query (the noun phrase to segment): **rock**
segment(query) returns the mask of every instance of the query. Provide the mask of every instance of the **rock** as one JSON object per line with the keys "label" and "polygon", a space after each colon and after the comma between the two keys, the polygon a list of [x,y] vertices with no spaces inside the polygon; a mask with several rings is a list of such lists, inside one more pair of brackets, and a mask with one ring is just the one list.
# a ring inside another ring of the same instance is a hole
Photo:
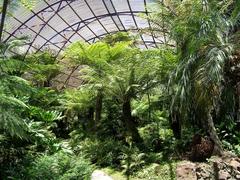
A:
{"label": "rock", "polygon": [[226,180],[231,178],[231,175],[229,173],[224,170],[220,170],[218,173],[218,179],[221,180]]}
{"label": "rock", "polygon": [[200,180],[212,179],[213,175],[212,168],[209,164],[203,163],[201,163],[197,165],[196,172],[197,179]]}
{"label": "rock", "polygon": [[240,180],[240,158],[231,156],[226,156],[224,157],[213,157],[208,161],[210,162],[202,163],[197,162],[193,163],[188,161],[183,161],[177,165],[177,166],[176,172],[177,180],[208,180],[216,179],[221,180]]}
{"label": "rock", "polygon": [[196,169],[196,165],[194,163],[187,161],[183,161],[183,162],[177,165],[176,173],[177,179],[178,180],[195,180],[197,179],[196,172],[195,173]]}
{"label": "rock", "polygon": [[104,172],[100,170],[96,170],[92,173],[91,178],[91,180],[113,180],[113,178],[109,176]]}
{"label": "rock", "polygon": [[214,159],[211,159],[211,161],[213,165],[213,171],[215,175],[215,176],[219,176],[219,171],[222,170],[226,170],[226,172],[228,168],[226,163],[224,163],[224,161],[219,157],[214,157]]}
{"label": "rock", "polygon": [[232,159],[231,159],[229,163],[232,168],[240,172],[240,164],[239,159],[234,158]]}
{"label": "rock", "polygon": [[236,175],[236,180],[240,180],[240,175]]}

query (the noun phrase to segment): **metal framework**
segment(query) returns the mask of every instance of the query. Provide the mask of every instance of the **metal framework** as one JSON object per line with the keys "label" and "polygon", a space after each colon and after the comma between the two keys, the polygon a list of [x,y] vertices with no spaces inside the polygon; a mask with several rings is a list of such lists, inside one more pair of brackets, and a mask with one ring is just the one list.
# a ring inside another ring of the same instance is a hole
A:
{"label": "metal framework", "polygon": [[[12,38],[20,37],[25,35],[29,36],[29,41],[23,48],[26,56],[30,52],[36,52],[41,51],[47,48],[54,49],[58,55],[63,51],[66,46],[75,41],[80,40],[84,41],[88,43],[92,43],[108,34],[111,34],[120,31],[125,31],[134,30],[135,33],[139,33],[140,48],[148,48],[157,47],[159,44],[164,43],[161,38],[156,37],[152,31],[150,34],[140,34],[141,29],[147,28],[151,28],[151,24],[148,19],[144,19],[139,16],[141,14],[149,15],[149,12],[147,8],[149,3],[153,2],[155,0],[40,0],[32,10],[27,10],[22,7],[17,9],[13,14],[13,16],[7,19],[3,28],[5,12],[3,10],[0,29],[0,39],[2,34],[2,38],[3,42],[6,42]],[[69,81],[69,76],[65,74],[66,77],[64,81]],[[74,71],[70,71],[70,75],[74,74]]]}
{"label": "metal framework", "polygon": [[3,29],[6,15],[7,10],[8,0],[4,0],[3,2],[2,11],[1,21],[0,28],[0,40],[2,43],[1,39],[2,40]]}

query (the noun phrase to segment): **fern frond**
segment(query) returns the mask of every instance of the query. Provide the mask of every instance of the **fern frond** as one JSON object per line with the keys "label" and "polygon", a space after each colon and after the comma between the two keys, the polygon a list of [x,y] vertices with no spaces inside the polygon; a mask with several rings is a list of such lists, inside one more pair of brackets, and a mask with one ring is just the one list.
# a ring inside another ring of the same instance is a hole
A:
{"label": "fern frond", "polygon": [[24,120],[21,116],[21,112],[25,109],[29,107],[21,101],[13,97],[10,97],[3,94],[0,94],[0,121],[1,129],[3,130],[12,136],[17,136],[20,138],[26,138],[27,126],[27,125]]}

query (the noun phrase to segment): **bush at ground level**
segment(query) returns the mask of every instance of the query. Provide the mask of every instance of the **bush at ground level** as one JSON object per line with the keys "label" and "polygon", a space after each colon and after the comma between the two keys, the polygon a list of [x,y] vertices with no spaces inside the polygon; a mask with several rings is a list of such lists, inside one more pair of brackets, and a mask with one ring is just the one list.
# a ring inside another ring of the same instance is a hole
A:
{"label": "bush at ground level", "polygon": [[39,180],[43,179],[48,180],[86,180],[90,179],[91,174],[93,170],[93,167],[88,160],[83,157],[65,153],[61,151],[51,155],[46,155],[40,156],[28,167],[27,172],[26,172],[29,179],[34,180]]}

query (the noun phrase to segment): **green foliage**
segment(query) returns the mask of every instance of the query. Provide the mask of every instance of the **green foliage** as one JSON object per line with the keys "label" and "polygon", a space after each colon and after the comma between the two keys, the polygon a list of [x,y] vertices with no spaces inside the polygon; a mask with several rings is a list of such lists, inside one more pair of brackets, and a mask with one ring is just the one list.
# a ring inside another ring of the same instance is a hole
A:
{"label": "green foliage", "polygon": [[129,96],[134,97],[143,94],[157,86],[164,81],[172,67],[174,67],[174,56],[171,57],[170,52],[172,50],[153,50],[143,51],[136,49],[129,49],[128,53],[125,54],[125,57],[120,60],[115,62],[112,67],[112,70],[105,82],[109,82],[108,85],[108,91],[114,96],[120,100],[118,101],[123,101],[124,97],[130,93],[133,93]]}
{"label": "green foliage", "polygon": [[240,154],[240,150],[239,146],[240,140],[240,133],[239,133],[237,124],[233,118],[230,117],[232,116],[226,116],[224,120],[223,120],[217,125],[217,129],[223,143],[223,145],[225,148],[226,149],[233,152],[234,153],[238,155]]}
{"label": "green foliage", "polygon": [[160,151],[162,147],[162,140],[160,139],[159,130],[159,125],[156,123],[150,123],[145,126],[139,129],[140,134],[143,139],[144,139],[144,143],[145,143],[147,148],[151,151]]}
{"label": "green foliage", "polygon": [[[159,3],[160,11],[158,9],[156,16],[160,17],[161,21],[165,22],[165,28],[168,29],[167,38],[171,41],[175,42],[178,64],[173,72],[169,82],[169,91],[172,101],[170,108],[170,114],[174,115],[179,111],[179,118],[181,122],[186,127],[193,127],[193,123],[198,128],[204,129],[211,137],[218,149],[221,149],[221,143],[216,132],[213,121],[213,111],[216,110],[221,100],[222,91],[224,86],[226,65],[231,58],[234,50],[230,40],[232,30],[232,19],[226,15],[226,11],[228,11],[231,3],[224,1],[207,1],[196,0],[192,1],[164,1],[163,3]],[[159,23],[158,19],[152,19],[153,22]]]}
{"label": "green foliage", "polygon": [[[12,16],[12,11],[16,10],[17,8],[21,8],[23,7],[30,11],[30,10],[34,9],[35,5],[36,7],[37,1],[38,0],[9,0],[8,10],[7,13],[8,11],[8,16]],[[1,5],[3,4],[3,0],[0,0]],[[2,10],[2,5],[1,7],[1,12]]]}
{"label": "green foliage", "polygon": [[[81,66],[80,77],[84,82],[78,90],[71,90],[66,92],[66,99],[64,99],[63,104],[69,110],[74,110],[76,114],[82,113],[90,108],[95,108],[95,116],[97,113],[97,101],[101,94],[101,106],[103,105],[102,112],[109,113],[110,108],[105,104],[110,103],[119,108],[127,101],[137,100],[146,99],[145,93],[156,92],[159,87],[166,88],[166,84],[170,71],[174,68],[176,59],[172,50],[168,48],[160,50],[146,50],[146,51],[131,47],[130,42],[125,39],[121,42],[111,44],[111,45],[104,42],[99,42],[89,45],[85,43],[79,42],[74,43],[65,50],[64,54],[66,61],[70,63],[70,66]],[[118,117],[118,119],[114,119],[113,122],[118,122],[119,126],[124,125],[124,121],[120,116],[124,115],[122,111],[115,110],[110,116]],[[102,114],[102,122],[96,122],[98,126],[105,127],[99,124],[107,121],[104,115],[108,116],[108,114]],[[108,37],[109,41],[111,38],[116,39],[119,35]],[[115,130],[120,128],[115,126]],[[124,38],[120,35],[120,39]],[[133,111],[133,116],[134,114],[136,111]]]}
{"label": "green foliage", "polygon": [[30,112],[29,117],[33,119],[47,122],[52,122],[57,120],[61,120],[63,117],[61,116],[61,112],[55,111],[57,110],[53,111],[47,111],[41,108],[32,106],[31,108],[30,106]]}
{"label": "green foliage", "polygon": [[[166,78],[170,70],[174,67],[175,59],[173,54],[170,49],[162,50],[156,50],[142,51],[133,48],[129,48],[127,42],[115,43],[113,47],[103,42],[99,42],[92,45],[88,45],[83,43],[77,42],[68,47],[68,48],[65,52],[66,59],[70,61],[74,65],[85,65],[81,71],[82,73],[81,77],[87,82],[94,83],[97,88],[106,86],[107,90],[111,91],[112,88],[113,94],[118,93],[114,91],[128,91],[133,87],[138,89],[138,91],[151,88],[157,83],[157,79],[160,74],[162,79]],[[134,84],[129,85],[129,81],[132,77],[133,75],[135,79],[133,81]],[[149,84],[147,88],[145,87],[147,82]],[[115,90],[113,88],[119,88]],[[119,92],[119,93],[123,93],[125,92]]]}
{"label": "green foliage", "polygon": [[141,153],[136,147],[134,148],[130,146],[131,147],[129,147],[125,149],[120,157],[121,159],[121,168],[122,168],[124,173],[128,176],[141,169],[142,169],[145,163],[145,158],[146,154],[145,153]]}
{"label": "green foliage", "polygon": [[36,0],[20,0],[21,4],[25,7],[31,10],[32,9],[33,9],[37,2]]}
{"label": "green foliage", "polygon": [[29,178],[32,179],[36,180],[40,179],[59,180],[59,179],[64,180],[75,180],[79,179],[86,180],[90,179],[90,176],[93,170],[93,166],[90,164],[88,160],[83,157],[79,156],[75,156],[72,154],[67,154],[61,151],[58,152],[52,155],[44,155],[37,158],[29,167],[27,171],[28,175]]}
{"label": "green foliage", "polygon": [[28,149],[23,147],[19,147],[19,140],[13,139],[5,139],[3,142],[1,139],[0,146],[0,156],[1,156],[0,160],[1,178],[4,179],[22,179],[27,176],[26,175],[26,168],[33,160],[34,156],[32,152]]}
{"label": "green foliage", "polygon": [[[180,63],[176,70],[174,77],[177,87],[174,92],[176,94],[173,99],[173,107],[175,106],[183,107],[177,104],[187,104],[192,106],[191,102],[196,102],[196,108],[200,108],[206,115],[219,98],[221,91],[221,83],[223,80],[224,64],[231,54],[232,47],[224,33],[229,31],[228,21],[222,17],[220,12],[213,12],[212,10],[217,8],[216,4],[208,3],[205,5],[200,1],[195,1],[193,2],[186,2],[178,5],[177,9],[182,16],[174,17],[174,20],[182,22],[173,27],[172,31],[176,33],[174,36],[176,41],[183,44],[178,47],[183,49],[179,52]],[[190,15],[185,12],[190,7],[195,10]],[[189,111],[190,107],[185,106],[181,109],[183,114],[185,110]],[[185,47],[189,49],[189,51],[185,51]],[[187,19],[183,18],[186,16],[190,17]],[[179,36],[183,39],[178,39]]]}
{"label": "green foliage", "polygon": [[1,130],[12,136],[17,136],[21,138],[25,137],[27,128],[26,122],[21,118],[21,112],[27,107],[24,103],[19,100],[15,98],[2,95],[0,95],[0,112],[1,116],[0,120]]}
{"label": "green foliage", "polygon": [[39,87],[35,88],[34,87],[34,91],[31,95],[29,99],[29,102],[31,105],[32,106],[43,108],[45,110],[52,110],[59,109],[60,103],[59,101],[62,97],[62,94],[58,92],[57,91],[50,88],[46,88]]}
{"label": "green foliage", "polygon": [[[87,96],[91,96],[96,97],[101,94],[106,92],[102,90],[108,88],[106,83],[109,83],[105,80],[109,74],[113,72],[112,65],[111,65],[113,61],[116,61],[122,57],[127,50],[128,42],[115,43],[113,47],[108,44],[103,42],[98,42],[94,44],[90,45],[80,42],[76,42],[71,45],[66,49],[64,54],[66,59],[71,65],[76,66],[83,66],[80,72],[81,74],[80,78],[84,80],[85,84],[85,88],[81,88],[80,90],[75,92],[82,93],[78,100],[82,101],[86,100]],[[71,103],[71,97],[70,100],[70,105]],[[69,97],[67,93],[68,99],[71,95]],[[86,104],[91,104],[90,102]],[[86,103],[87,102],[81,102]]]}
{"label": "green foliage", "polygon": [[61,67],[58,63],[57,65],[57,59],[55,54],[54,53],[54,52],[47,50],[49,51],[45,51],[28,55],[25,60],[28,66],[28,72],[30,75],[28,79],[35,83],[39,86],[48,86],[50,85],[50,81],[54,78],[60,73]]}
{"label": "green foliage", "polygon": [[133,40],[133,37],[130,36],[128,32],[116,32],[118,33],[107,35],[105,36],[103,40],[104,42],[112,46],[113,46],[118,43],[121,42],[130,42],[130,44]]}
{"label": "green foliage", "polygon": [[106,43],[102,42],[98,42],[94,44],[90,45],[87,44],[82,42],[76,42],[69,46],[65,51],[65,58],[67,59],[74,64],[75,62],[77,66],[78,65],[86,65],[92,68],[97,72],[95,73],[100,73],[107,68],[109,68],[109,62],[116,59],[123,54],[128,44],[128,43],[125,42],[117,43],[113,46],[112,47]]}
{"label": "green foliage", "polygon": [[[0,45],[1,52],[0,59],[0,119],[1,131],[0,136],[2,137],[0,141],[1,147],[0,149],[2,158],[0,164],[5,164],[0,166],[1,178],[17,176],[22,177],[26,175],[25,171],[23,170],[22,165],[27,166],[32,160],[34,155],[40,152],[55,152],[62,148],[55,136],[50,130],[55,127],[54,121],[61,119],[61,113],[52,107],[57,105],[54,95],[57,93],[50,90],[44,90],[39,88],[35,88],[26,80],[22,78],[31,71],[28,70],[33,67],[34,61],[25,61],[21,55],[13,55],[13,52],[17,53],[20,46],[24,43],[25,39],[16,39]],[[40,70],[35,73],[43,73],[47,76],[47,71],[40,71]],[[48,56],[44,56],[45,60],[49,60]]]}
{"label": "green foliage", "polygon": [[145,166],[142,171],[137,171],[139,172],[135,173],[133,177],[134,177],[137,179],[141,179],[158,180],[171,180],[176,179],[176,172],[175,170],[176,166],[176,162],[174,162],[168,161],[170,162],[165,162],[161,164],[157,164],[155,163],[148,166]]}
{"label": "green foliage", "polygon": [[58,141],[55,136],[51,131],[53,124],[46,124],[42,122],[39,122],[32,121],[28,122],[29,133],[28,134],[30,139],[33,143],[30,147],[32,148],[30,149],[49,152],[54,152],[59,149],[60,149],[59,145],[57,143]]}
{"label": "green foliage", "polygon": [[[20,47],[24,45],[27,41],[27,37],[24,36],[19,38],[14,38],[5,43],[1,43],[0,46],[1,51],[0,54],[1,52],[0,58],[1,56],[1,62],[4,59],[6,59],[10,57],[14,57],[17,53],[17,55],[21,55]],[[21,58],[20,60],[22,60]]]}
{"label": "green foliage", "polygon": [[68,90],[65,91],[65,96],[62,100],[62,104],[64,105],[67,110],[72,110],[77,112],[83,110],[87,109],[89,107],[93,106],[94,93],[87,87],[85,87],[83,86],[78,89],[74,89]]}
{"label": "green foliage", "polygon": [[79,152],[81,152],[87,157],[91,160],[91,162],[99,166],[104,167],[108,166],[115,167],[119,166],[120,162],[120,156],[126,147],[121,141],[117,141],[111,138],[107,138],[109,139],[101,140],[96,139],[90,140],[92,139],[87,139],[81,142],[78,146]]}
{"label": "green foliage", "polygon": [[173,132],[170,126],[167,111],[161,111],[153,109],[152,110],[153,112],[151,116],[151,121],[146,121],[145,123],[139,130],[141,136],[144,140],[144,143],[148,151],[153,152],[159,152],[163,153],[164,157],[170,157],[177,152],[176,145],[176,140],[174,137]]}
{"label": "green foliage", "polygon": [[[101,41],[90,45],[83,42],[75,42],[65,49],[63,61],[71,68],[80,68],[79,78],[83,81],[78,88],[68,89],[58,92],[51,87],[53,79],[57,78],[62,68],[59,64],[54,52],[46,51],[28,55],[25,59],[18,48],[23,45],[26,39],[16,39],[0,45],[0,173],[0,178],[25,179],[89,179],[95,164],[98,168],[110,167],[116,170],[120,170],[129,177],[139,179],[175,179],[175,162],[170,161],[191,148],[190,143],[194,132],[203,133],[200,129],[209,117],[214,118],[218,133],[226,149],[233,151],[240,155],[240,142],[237,124],[235,120],[237,101],[236,90],[235,86],[238,78],[227,77],[229,72],[238,65],[228,69],[234,58],[238,60],[239,38],[239,16],[239,1],[218,1],[187,0],[183,1],[167,0],[155,6],[155,13],[150,13],[149,19],[153,25],[151,32],[161,36],[164,42],[159,49],[140,50],[134,46],[136,42],[128,33],[119,33],[107,36]],[[176,140],[170,127],[169,118],[174,111],[179,111],[182,128],[182,140]],[[25,7],[32,9],[36,1],[20,1]],[[144,143],[138,143],[131,130],[139,134]],[[100,118],[96,118],[98,107],[101,107]],[[124,111],[127,103],[129,112]],[[21,55],[15,55],[11,52],[17,52]]]}
{"label": "green foliage", "polygon": [[18,40],[13,40],[7,43],[0,45],[1,52],[0,57],[0,111],[1,115],[0,122],[2,131],[12,136],[17,136],[21,138],[26,138],[27,126],[25,120],[21,115],[28,107],[25,103],[25,100],[32,90],[28,82],[14,74],[13,75],[13,71],[18,72],[13,70],[14,66],[9,67],[7,62],[21,62],[19,61],[12,61],[11,57],[12,55],[11,51],[16,49],[23,43],[21,39],[20,40],[16,39]]}

